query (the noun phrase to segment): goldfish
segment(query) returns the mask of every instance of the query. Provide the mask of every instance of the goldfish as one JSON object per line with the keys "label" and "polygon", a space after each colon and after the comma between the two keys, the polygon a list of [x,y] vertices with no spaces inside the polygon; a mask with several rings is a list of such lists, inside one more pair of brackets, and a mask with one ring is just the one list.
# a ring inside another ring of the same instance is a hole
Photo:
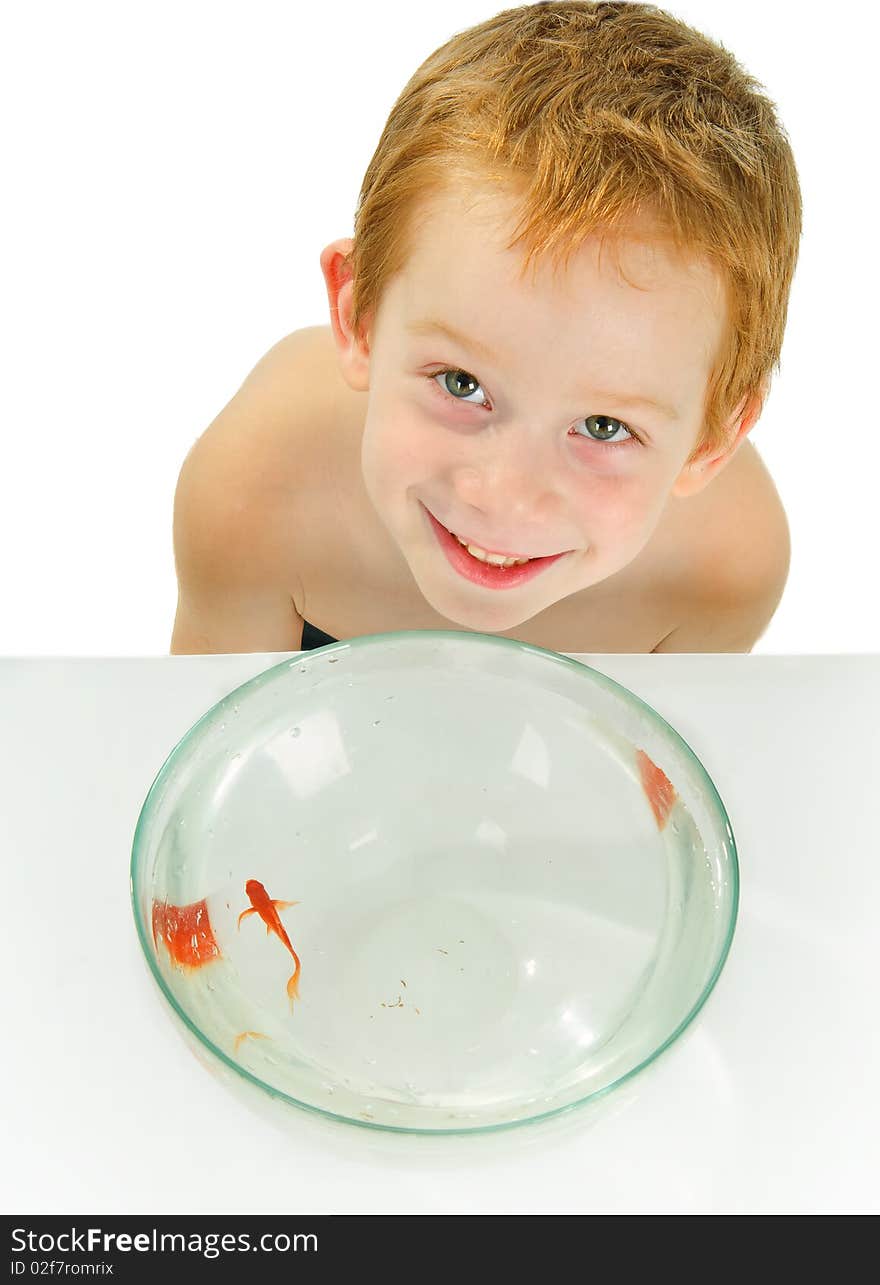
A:
{"label": "goldfish", "polygon": [[678,796],[674,786],[663,772],[642,749],[637,749],[636,757],[643,788],[655,817],[659,831],[664,828],[670,812]]}
{"label": "goldfish", "polygon": [[278,911],[300,903],[296,901],[286,901],[270,899],[263,885],[255,879],[249,879],[246,884],[245,891],[253,905],[240,914],[238,920],[239,930],[242,920],[253,914],[258,914],[266,925],[267,935],[273,932],[290,952],[295,962],[295,969],[287,985],[287,993],[292,1007],[294,1001],[298,996],[298,984],[301,971],[301,963],[281,922]]}
{"label": "goldfish", "polygon": [[221,951],[215,939],[208,912],[207,900],[203,899],[196,903],[180,906],[154,900],[152,908],[152,928],[154,944],[158,945],[159,939],[164,942],[171,961],[179,968],[186,971],[193,970],[221,957]]}

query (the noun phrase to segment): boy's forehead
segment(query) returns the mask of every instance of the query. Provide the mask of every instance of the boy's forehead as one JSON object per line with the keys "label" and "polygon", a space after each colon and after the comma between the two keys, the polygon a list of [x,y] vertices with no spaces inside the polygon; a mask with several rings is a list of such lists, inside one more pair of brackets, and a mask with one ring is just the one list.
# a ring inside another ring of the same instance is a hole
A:
{"label": "boy's forehead", "polygon": [[719,273],[704,257],[678,249],[657,218],[647,213],[633,214],[617,232],[601,229],[588,234],[568,258],[566,266],[557,266],[548,255],[536,258],[531,278],[523,278],[524,244],[509,249],[522,214],[522,201],[502,188],[476,187],[460,190],[452,188],[424,197],[413,213],[408,262],[404,270],[413,276],[448,275],[450,250],[473,271],[483,264],[494,275],[516,283],[557,284],[564,291],[567,279],[573,281],[586,265],[633,288],[649,290],[677,287],[701,294],[711,306],[723,306],[724,291]]}
{"label": "boy's forehead", "polygon": [[704,258],[678,250],[656,220],[647,215],[632,218],[617,234],[592,232],[562,265],[545,256],[534,259],[531,272],[524,274],[524,246],[510,248],[523,210],[520,198],[499,188],[474,186],[437,192],[422,200],[412,220],[408,259],[393,287],[406,323],[419,323],[429,316],[449,323],[449,315],[477,315],[485,327],[497,322],[502,331],[521,308],[523,316],[573,322],[600,312],[612,339],[616,327],[630,331],[634,339],[667,332],[674,348],[676,335],[692,354],[696,345],[708,368],[716,361],[728,320],[726,293],[720,273]]}

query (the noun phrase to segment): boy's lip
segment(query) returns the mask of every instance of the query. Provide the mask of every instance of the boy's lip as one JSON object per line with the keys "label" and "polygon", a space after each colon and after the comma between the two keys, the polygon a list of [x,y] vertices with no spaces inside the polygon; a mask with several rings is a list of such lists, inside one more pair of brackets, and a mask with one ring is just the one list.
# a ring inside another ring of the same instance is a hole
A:
{"label": "boy's lip", "polygon": [[481,562],[470,554],[444,525],[440,523],[426,507],[422,505],[439,544],[453,568],[464,578],[485,588],[498,589],[513,588],[538,575],[565,554],[561,553],[544,557],[533,558],[528,562],[507,568]]}
{"label": "boy's lip", "polygon": [[456,539],[465,541],[465,545],[471,545],[490,555],[499,556],[506,558],[525,559],[539,561],[545,558],[553,558],[561,556],[561,554],[544,555],[536,555],[493,548],[489,545],[479,540],[469,538],[459,531],[453,533],[451,528],[444,524],[423,504],[429,516],[449,534],[453,535]]}

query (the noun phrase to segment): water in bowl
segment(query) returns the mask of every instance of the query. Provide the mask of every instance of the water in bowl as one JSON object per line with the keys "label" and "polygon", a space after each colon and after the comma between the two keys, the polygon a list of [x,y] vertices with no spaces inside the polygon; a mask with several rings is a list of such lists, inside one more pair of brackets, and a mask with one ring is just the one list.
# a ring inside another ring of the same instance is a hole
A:
{"label": "water in bowl", "polygon": [[[398,1128],[459,1129],[507,1124],[555,1111],[606,1089],[650,1059],[687,1022],[723,956],[736,886],[727,851],[705,815],[687,747],[659,744],[657,717],[607,680],[591,684],[583,674],[547,670],[535,686],[493,656],[466,656],[473,668],[440,667],[424,652],[401,671],[373,665],[367,682],[345,649],[289,671],[248,701],[242,693],[204,727],[186,763],[154,807],[155,841],[142,905],[183,906],[204,900],[216,949],[201,967],[178,967],[159,939],[153,959],[171,999],[217,1055],[278,1094],[347,1119]],[[297,902],[279,915],[301,964],[297,999],[286,995],[295,960],[256,914],[239,923],[250,879],[260,880],[270,898]],[[677,795],[661,824],[647,796],[638,754],[645,743],[662,752]]]}

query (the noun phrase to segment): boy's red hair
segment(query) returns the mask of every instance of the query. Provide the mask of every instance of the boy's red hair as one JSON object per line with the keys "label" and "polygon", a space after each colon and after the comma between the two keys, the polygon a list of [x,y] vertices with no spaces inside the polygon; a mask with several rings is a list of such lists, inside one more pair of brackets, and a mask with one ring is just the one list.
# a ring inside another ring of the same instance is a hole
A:
{"label": "boy's red hair", "polygon": [[448,188],[451,174],[478,175],[522,196],[522,216],[512,243],[523,251],[523,266],[544,255],[563,265],[589,234],[624,232],[632,215],[647,215],[680,249],[706,257],[720,272],[728,299],[727,334],[708,391],[700,447],[720,445],[725,422],[746,397],[760,393],[779,359],[801,228],[800,190],[791,148],[770,101],[726,49],[651,4],[557,0],[507,10],[449,40],[421,65],[394,105],[364,179],[357,208],[351,265],[354,273],[354,326],[366,330],[388,280],[404,266],[410,251],[417,206],[427,195]]}

